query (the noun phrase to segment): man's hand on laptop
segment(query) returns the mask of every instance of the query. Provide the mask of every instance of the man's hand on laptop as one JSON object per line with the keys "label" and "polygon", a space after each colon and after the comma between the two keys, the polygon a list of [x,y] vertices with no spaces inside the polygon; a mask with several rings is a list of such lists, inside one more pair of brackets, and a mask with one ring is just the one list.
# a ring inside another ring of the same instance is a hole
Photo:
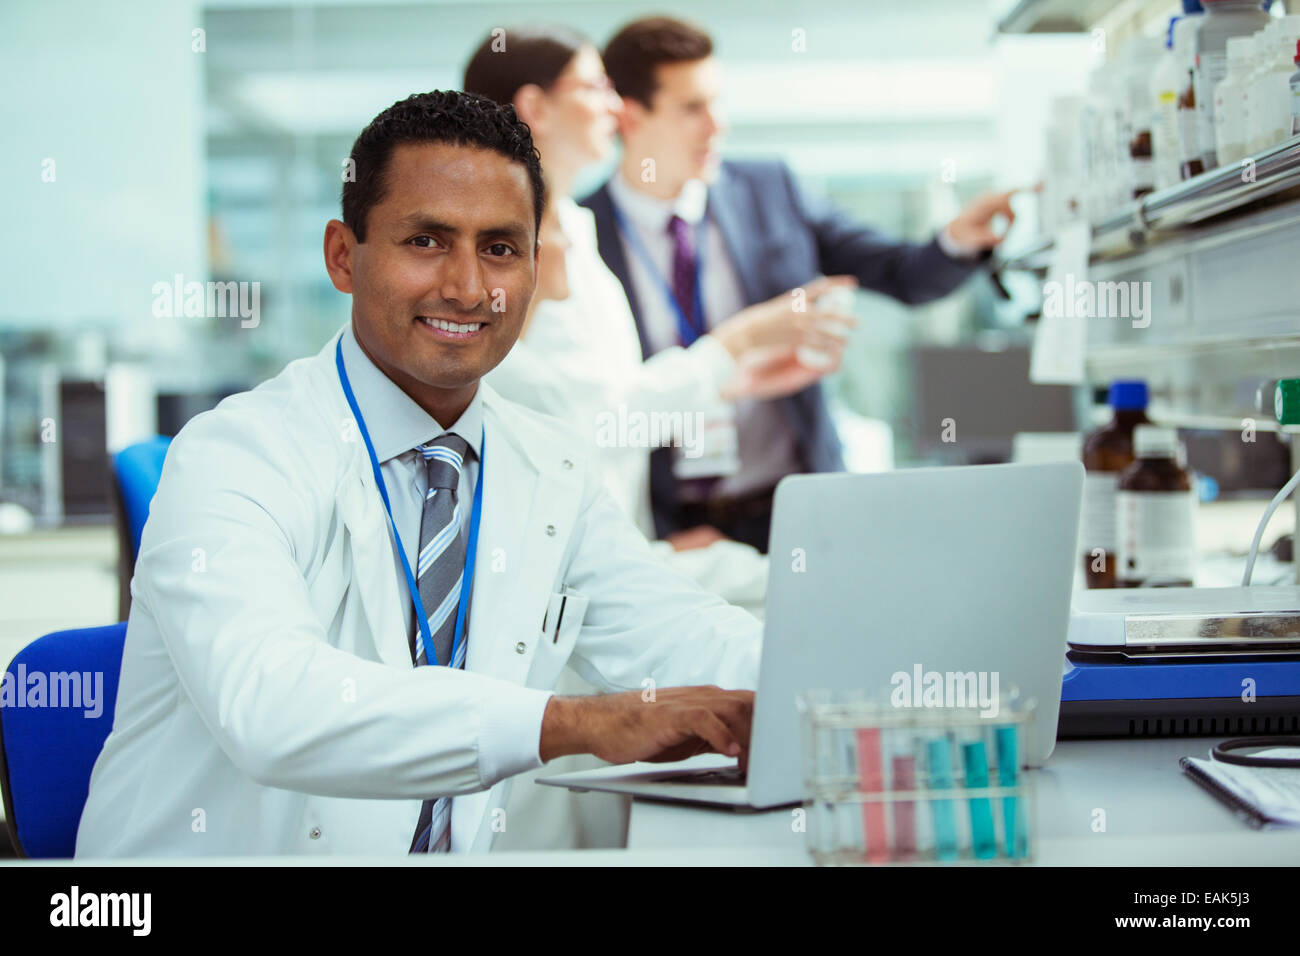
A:
{"label": "man's hand on laptop", "polygon": [[712,685],[658,689],[648,701],[642,691],[579,697],[551,697],[544,714],[539,752],[544,762],[565,754],[590,753],[612,763],[676,761],[709,751],[739,758],[741,769],[746,770],[754,699],[754,691],[724,690]]}

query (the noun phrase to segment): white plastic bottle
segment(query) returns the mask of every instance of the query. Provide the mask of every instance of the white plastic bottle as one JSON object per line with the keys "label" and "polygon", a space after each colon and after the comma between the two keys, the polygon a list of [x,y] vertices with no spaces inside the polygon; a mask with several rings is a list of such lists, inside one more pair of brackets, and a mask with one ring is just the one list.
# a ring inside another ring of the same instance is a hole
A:
{"label": "white plastic bottle", "polygon": [[1269,23],[1270,18],[1258,0],[1201,0],[1206,12],[1197,25],[1195,44],[1194,88],[1197,111],[1197,133],[1204,170],[1213,169],[1218,165],[1213,117],[1215,90],[1227,73],[1227,39],[1238,36],[1249,36]]}
{"label": "white plastic bottle", "polygon": [[1153,169],[1155,189],[1169,188],[1180,180],[1179,169],[1177,115],[1177,103],[1180,75],[1179,65],[1173,53],[1174,33],[1183,16],[1170,17],[1165,42],[1165,50],[1152,74],[1150,96],[1154,113],[1152,124]]}
{"label": "white plastic bottle", "polygon": [[1292,136],[1300,134],[1300,41],[1298,41],[1293,61],[1297,68],[1297,72],[1292,75],[1290,82],[1291,94],[1290,98],[1291,112],[1291,123],[1290,132]]}
{"label": "white plastic bottle", "polygon": [[1244,82],[1243,101],[1244,116],[1243,131],[1243,149],[1247,155],[1258,151],[1258,136],[1256,114],[1260,108],[1260,81],[1267,71],[1268,59],[1266,55],[1269,44],[1276,31],[1274,23],[1270,22],[1268,26],[1252,36],[1251,53],[1251,64]]}
{"label": "white plastic bottle", "polygon": [[1155,38],[1133,37],[1125,44],[1120,61],[1120,72],[1117,84],[1119,99],[1119,152],[1127,187],[1119,197],[1122,203],[1146,195],[1154,190],[1153,143],[1153,108],[1150,79],[1163,54],[1161,42]]}
{"label": "white plastic bottle", "polygon": [[1117,207],[1127,182],[1119,157],[1120,137],[1118,99],[1116,90],[1117,64],[1113,62],[1098,67],[1090,76],[1084,106],[1082,127],[1085,146],[1085,207],[1087,218],[1094,223],[1103,219]]}
{"label": "white plastic bottle", "polygon": [[1245,155],[1244,100],[1244,83],[1250,67],[1250,48],[1252,41],[1250,37],[1234,37],[1227,40],[1228,73],[1216,89],[1214,111],[1216,151],[1219,164],[1224,165],[1236,162]]}
{"label": "white plastic bottle", "polygon": [[1173,41],[1173,56],[1178,74],[1175,119],[1178,143],[1179,180],[1184,180],[1204,170],[1199,145],[1194,87],[1195,65],[1194,46],[1196,29],[1204,14],[1187,16],[1175,26]]}
{"label": "white plastic bottle", "polygon": [[1289,137],[1291,124],[1290,97],[1290,78],[1295,69],[1293,60],[1297,42],[1300,38],[1300,16],[1286,16],[1276,22],[1276,31],[1268,53],[1269,67],[1260,80],[1260,109],[1255,120],[1259,150],[1267,149]]}

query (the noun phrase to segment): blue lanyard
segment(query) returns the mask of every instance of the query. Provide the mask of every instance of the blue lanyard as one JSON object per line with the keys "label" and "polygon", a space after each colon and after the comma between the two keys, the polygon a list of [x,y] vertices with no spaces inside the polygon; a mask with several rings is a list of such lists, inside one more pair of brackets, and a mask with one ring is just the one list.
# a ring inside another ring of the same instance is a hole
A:
{"label": "blue lanyard", "polygon": [[626,238],[633,250],[660,287],[677,320],[679,340],[683,346],[688,346],[707,331],[703,304],[701,283],[705,230],[701,229],[697,238],[693,304],[695,315],[699,321],[698,328],[683,311],[670,283],[656,266],[638,231],[629,224],[623,213],[615,204],[610,203],[620,233]]}
{"label": "blue lanyard", "polygon": [[[336,348],[336,366],[343,391],[357,423],[368,453],[376,482],[389,520],[414,606],[415,614],[427,660],[432,666],[438,664],[428,623],[428,616],[419,593],[418,586],[394,520],[386,487],[372,442],[346,373],[342,352],[340,335]],[[467,604],[467,596],[471,594],[482,505],[482,491],[485,456],[485,430],[481,435],[479,454],[479,470],[475,485],[469,535],[449,664],[454,661],[463,636]]]}

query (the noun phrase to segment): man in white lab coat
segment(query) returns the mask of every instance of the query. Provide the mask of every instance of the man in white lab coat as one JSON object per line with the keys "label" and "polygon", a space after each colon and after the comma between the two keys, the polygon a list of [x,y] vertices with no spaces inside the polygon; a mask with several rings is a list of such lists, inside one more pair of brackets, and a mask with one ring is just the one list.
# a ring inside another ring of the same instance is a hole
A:
{"label": "man in white lab coat", "polygon": [[[344,185],[344,217],[325,229],[325,263],[335,287],[353,297],[352,321],[319,352],[189,422],[172,444],[141,544],[113,730],[96,764],[78,835],[77,856],[406,853],[410,850],[485,850],[504,828],[510,777],[563,754],[592,753],[606,760],[671,759],[707,750],[746,756],[759,651],[759,623],[662,566],[584,461],[582,441],[556,421],[503,400],[479,380],[514,344],[534,287],[542,186],[529,132],[509,108],[462,93],[429,93],[393,105],[365,129],[353,149],[356,178]],[[606,695],[559,698],[549,692],[566,661]]]}

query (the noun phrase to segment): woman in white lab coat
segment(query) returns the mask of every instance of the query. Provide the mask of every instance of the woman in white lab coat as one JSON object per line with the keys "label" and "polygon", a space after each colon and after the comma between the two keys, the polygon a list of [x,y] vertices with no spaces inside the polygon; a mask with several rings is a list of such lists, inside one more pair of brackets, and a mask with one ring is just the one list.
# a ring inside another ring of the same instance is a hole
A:
{"label": "woman in white lab coat", "polygon": [[[654,536],[650,507],[649,448],[599,442],[599,417],[619,411],[679,413],[716,404],[721,397],[768,394],[756,367],[762,358],[741,346],[742,339],[775,346],[791,333],[789,321],[759,304],[724,322],[686,348],[668,348],[643,361],[635,322],[622,285],[599,256],[593,215],[570,195],[581,169],[606,158],[612,148],[621,101],[609,82],[597,48],[574,31],[551,27],[505,30],[505,47],[490,36],[474,54],[465,72],[465,89],[514,106],[521,119],[528,123],[542,160],[550,210],[567,246],[563,270],[568,283],[563,295],[539,285],[532,317],[515,348],[487,380],[506,397],[565,419],[582,431],[611,494],[648,537]],[[670,565],[729,601],[761,615],[768,561],[752,547],[725,539],[711,528],[684,530],[656,547]],[[555,248],[543,239],[543,258]],[[834,350],[834,344],[819,338],[817,345]]]}
{"label": "woman in white lab coat", "polygon": [[[562,419],[579,431],[609,493],[649,539],[655,537],[650,509],[649,448],[603,445],[596,440],[596,416],[607,410],[680,411],[712,404],[735,374],[736,362],[716,335],[703,336],[689,348],[666,349],[644,362],[632,313],[622,286],[600,257],[592,214],[574,201],[571,192],[579,170],[606,157],[612,146],[620,100],[611,88],[597,49],[578,34],[556,28],[505,31],[506,50],[493,51],[491,38],[476,53],[467,70],[464,88],[513,105],[529,126],[541,157],[549,197],[540,235],[541,248],[537,287],[520,340],[485,380],[507,398]],[[585,848],[623,845],[629,801],[619,795],[574,792],[534,785],[533,777],[601,765],[593,756],[572,756],[520,776],[512,790],[508,817],[521,823],[500,835],[499,849]],[[767,559],[752,547],[700,531],[673,542],[652,542],[657,554],[672,567],[730,602],[761,614],[766,585]],[[567,668],[555,686],[559,693],[591,693],[593,687]]]}

